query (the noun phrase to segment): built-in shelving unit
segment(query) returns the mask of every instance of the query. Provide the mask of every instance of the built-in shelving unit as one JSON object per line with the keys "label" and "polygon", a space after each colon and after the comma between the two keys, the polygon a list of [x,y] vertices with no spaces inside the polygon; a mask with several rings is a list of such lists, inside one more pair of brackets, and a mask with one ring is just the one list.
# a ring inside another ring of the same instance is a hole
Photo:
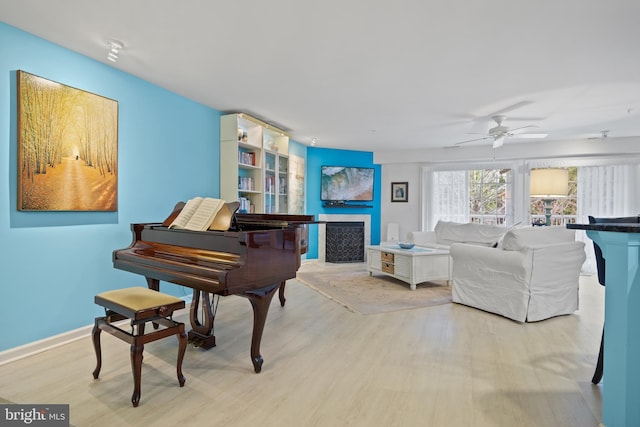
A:
{"label": "built-in shelving unit", "polygon": [[248,115],[239,113],[221,116],[220,169],[220,197],[227,201],[240,200],[240,210],[245,212],[266,213],[288,213],[288,159],[289,137],[285,132]]}

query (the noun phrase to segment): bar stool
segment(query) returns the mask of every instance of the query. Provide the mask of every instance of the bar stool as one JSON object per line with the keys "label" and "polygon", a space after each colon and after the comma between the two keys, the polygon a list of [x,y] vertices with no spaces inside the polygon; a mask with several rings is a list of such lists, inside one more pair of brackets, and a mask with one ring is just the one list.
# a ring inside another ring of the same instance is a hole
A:
{"label": "bar stool", "polygon": [[[177,377],[181,388],[186,380],[182,373],[182,364],[187,344],[187,337],[183,323],[177,322],[172,319],[173,312],[185,307],[185,302],[178,298],[156,291],[141,287],[133,287],[108,291],[95,296],[95,304],[105,307],[105,316],[96,318],[92,334],[93,342],[98,364],[93,372],[94,379],[98,378],[102,363],[100,337],[102,330],[123,340],[131,345],[131,363],[134,381],[134,390],[131,400],[134,407],[138,406],[140,400],[141,374],[144,344],[151,342],[173,335],[177,335],[179,340],[179,348],[177,362]],[[131,332],[125,331],[111,323],[126,319],[131,319]],[[154,330],[145,334],[145,326],[146,322],[153,322]],[[164,328],[158,329],[161,324]]]}

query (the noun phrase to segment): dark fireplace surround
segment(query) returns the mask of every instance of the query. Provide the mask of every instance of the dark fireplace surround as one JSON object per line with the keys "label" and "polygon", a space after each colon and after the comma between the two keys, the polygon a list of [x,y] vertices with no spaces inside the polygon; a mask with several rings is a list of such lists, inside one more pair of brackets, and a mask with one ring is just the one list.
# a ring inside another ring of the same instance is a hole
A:
{"label": "dark fireplace surround", "polygon": [[364,243],[365,223],[361,221],[336,221],[336,222],[326,222],[326,236],[325,261],[333,263],[347,263],[364,262],[365,258]]}

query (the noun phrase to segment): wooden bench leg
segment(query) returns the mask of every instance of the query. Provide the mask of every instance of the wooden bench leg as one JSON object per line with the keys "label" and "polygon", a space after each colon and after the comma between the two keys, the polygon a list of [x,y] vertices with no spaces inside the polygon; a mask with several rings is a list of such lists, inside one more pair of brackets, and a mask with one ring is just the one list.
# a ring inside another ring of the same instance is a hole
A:
{"label": "wooden bench leg", "polygon": [[143,355],[144,346],[143,342],[144,328],[144,324],[138,324],[138,335],[133,337],[133,341],[131,345],[131,363],[134,381],[134,391],[132,395],[131,401],[134,407],[137,407],[139,403],[141,394],[141,375]]}
{"label": "wooden bench leg", "polygon": [[184,386],[186,379],[182,372],[182,364],[187,346],[188,341],[187,336],[185,329],[184,324],[180,324],[178,330],[177,336],[179,341],[179,348],[177,362],[177,376],[180,387]]}
{"label": "wooden bench leg", "polygon": [[100,341],[101,335],[101,330],[99,324],[104,318],[96,318],[95,321],[92,333],[92,337],[94,348],[96,355],[97,363],[96,367],[93,372],[93,378],[98,379],[101,368],[102,361],[101,354],[101,345]]}

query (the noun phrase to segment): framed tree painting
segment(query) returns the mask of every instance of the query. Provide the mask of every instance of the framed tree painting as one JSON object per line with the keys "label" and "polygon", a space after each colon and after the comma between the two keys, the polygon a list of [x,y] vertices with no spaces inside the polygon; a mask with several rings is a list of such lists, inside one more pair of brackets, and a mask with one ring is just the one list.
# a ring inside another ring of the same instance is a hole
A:
{"label": "framed tree painting", "polygon": [[408,182],[391,182],[391,202],[408,202]]}
{"label": "framed tree painting", "polygon": [[27,211],[117,211],[118,145],[118,105],[117,101],[71,87],[19,70],[17,74],[18,146],[18,210]]}

